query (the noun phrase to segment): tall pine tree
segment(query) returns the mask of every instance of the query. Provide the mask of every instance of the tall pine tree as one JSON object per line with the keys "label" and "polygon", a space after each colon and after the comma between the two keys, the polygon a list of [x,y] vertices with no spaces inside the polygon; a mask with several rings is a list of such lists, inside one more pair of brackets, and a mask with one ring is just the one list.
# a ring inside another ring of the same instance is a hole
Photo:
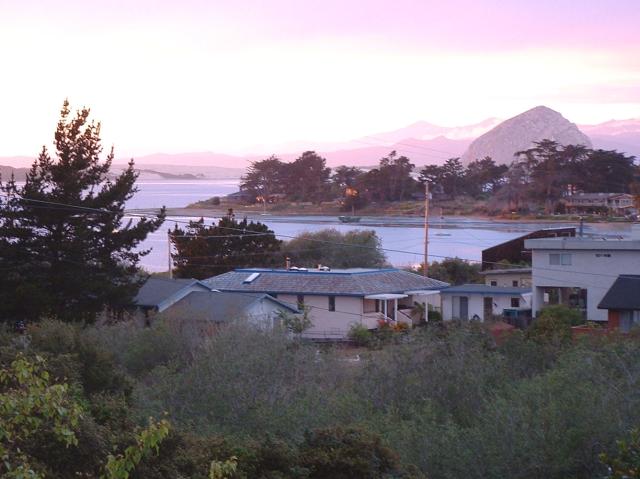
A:
{"label": "tall pine tree", "polygon": [[112,178],[109,173],[114,156],[113,147],[104,160],[99,159],[101,154],[100,124],[89,120],[89,109],[83,109],[72,115],[65,100],[55,134],[55,159],[44,147],[31,168],[23,185],[19,185],[12,178],[5,183],[0,182],[0,321],[35,320],[48,317],[69,321],[91,321],[104,308],[119,309],[130,304],[138,289],[141,278],[138,272],[139,259],[149,251],[136,251],[137,246],[164,222],[164,208],[158,217],[150,219],[125,219],[125,204],[135,194],[137,174],[132,160],[119,176]]}

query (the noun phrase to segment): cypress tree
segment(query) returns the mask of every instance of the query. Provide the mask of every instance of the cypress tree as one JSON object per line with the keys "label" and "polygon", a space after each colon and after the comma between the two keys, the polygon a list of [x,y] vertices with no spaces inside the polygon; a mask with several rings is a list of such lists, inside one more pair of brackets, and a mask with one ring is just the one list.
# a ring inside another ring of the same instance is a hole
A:
{"label": "cypress tree", "polygon": [[125,170],[115,177],[109,172],[115,155],[112,147],[104,160],[99,159],[103,151],[100,136],[100,124],[89,120],[89,109],[84,108],[71,115],[68,101],[64,101],[54,139],[55,159],[44,146],[28,173],[24,185],[17,184],[14,178],[0,184],[0,321],[35,320],[47,317],[69,321],[89,321],[106,308],[117,310],[131,304],[142,279],[138,267],[139,260],[150,251],[136,251],[137,246],[163,223],[165,215],[164,207],[156,218],[125,219],[125,204],[137,191],[135,184],[138,175],[132,159]]}

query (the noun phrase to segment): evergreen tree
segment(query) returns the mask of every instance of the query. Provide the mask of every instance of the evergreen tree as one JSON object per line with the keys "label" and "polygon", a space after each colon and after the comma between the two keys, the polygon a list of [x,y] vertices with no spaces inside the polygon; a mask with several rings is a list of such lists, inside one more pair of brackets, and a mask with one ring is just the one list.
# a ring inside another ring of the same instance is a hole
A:
{"label": "evergreen tree", "polygon": [[241,221],[237,221],[231,214],[221,219],[217,225],[206,226],[203,219],[196,221],[191,221],[185,229],[180,228],[176,225],[171,232],[171,240],[175,253],[171,253],[174,263],[174,272],[177,277],[203,279],[230,271],[238,267],[266,267],[273,266],[278,259],[276,254],[280,249],[281,241],[276,238],[274,232],[265,225],[259,222],[250,222],[245,218]]}
{"label": "evergreen tree", "polygon": [[139,286],[138,261],[149,251],[136,251],[136,247],[152,232],[158,229],[164,220],[164,208],[156,219],[125,220],[125,204],[137,190],[135,186],[137,175],[132,161],[120,175],[113,179],[108,175],[114,157],[113,148],[101,162],[100,124],[89,120],[89,109],[82,109],[72,116],[65,100],[55,134],[55,159],[44,147],[28,173],[24,185],[17,184],[13,178],[0,186],[0,321],[36,320],[46,316],[68,321],[90,321],[105,308],[118,309],[129,305]]}

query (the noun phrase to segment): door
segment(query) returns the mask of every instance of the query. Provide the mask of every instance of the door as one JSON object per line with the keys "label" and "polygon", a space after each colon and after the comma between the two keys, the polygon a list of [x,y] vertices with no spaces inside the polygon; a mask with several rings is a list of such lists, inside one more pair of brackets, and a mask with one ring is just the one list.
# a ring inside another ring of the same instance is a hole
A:
{"label": "door", "polygon": [[468,320],[468,297],[462,296],[460,298],[460,319],[463,320]]}
{"label": "door", "polygon": [[489,320],[492,318],[493,314],[493,298],[491,297],[484,297],[483,318],[483,320]]}

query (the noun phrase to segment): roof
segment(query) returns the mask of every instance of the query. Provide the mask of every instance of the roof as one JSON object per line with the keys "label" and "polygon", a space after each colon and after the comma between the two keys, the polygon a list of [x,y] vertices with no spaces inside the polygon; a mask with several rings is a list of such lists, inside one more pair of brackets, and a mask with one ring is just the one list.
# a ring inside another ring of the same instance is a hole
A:
{"label": "roof", "polygon": [[505,287],[490,286],[483,284],[465,284],[451,287],[442,290],[440,294],[456,294],[463,293],[470,294],[503,295],[522,295],[531,293],[531,288]]}
{"label": "roof", "polygon": [[522,268],[510,268],[500,269],[486,270],[479,273],[485,275],[513,274],[531,274],[533,268],[529,267],[524,267]]}
{"label": "roof", "polygon": [[634,239],[594,239],[576,237],[572,238],[558,238],[532,239],[526,240],[525,247],[534,250],[610,250],[629,251],[640,250],[640,240]]}
{"label": "roof", "polygon": [[[397,293],[402,294],[410,290],[432,290],[447,287],[447,283],[413,273],[393,268],[387,269],[376,269],[355,268],[349,269],[325,271],[317,270],[296,271],[277,269],[239,269],[210,278],[204,281],[209,287],[224,291],[248,291],[279,294],[335,295],[340,296],[362,296],[385,293]],[[250,282],[243,282],[254,273],[261,273]]]}
{"label": "roof", "polygon": [[598,309],[631,310],[640,310],[640,275],[619,275],[598,305]]}
{"label": "roof", "polygon": [[196,312],[198,311],[206,313],[209,319],[215,322],[222,322],[234,319],[246,313],[247,309],[252,305],[261,301],[268,301],[273,303],[284,309],[293,313],[300,313],[298,309],[288,304],[278,300],[266,294],[256,293],[236,293],[215,291],[207,292],[195,291],[188,294],[185,300],[189,301],[189,306]]}
{"label": "roof", "polygon": [[135,304],[141,307],[159,307],[166,301],[175,297],[179,300],[183,292],[185,295],[189,288],[194,286],[202,288],[204,290],[211,290],[208,286],[201,282],[195,279],[174,279],[150,277],[139,290],[134,300]]}

